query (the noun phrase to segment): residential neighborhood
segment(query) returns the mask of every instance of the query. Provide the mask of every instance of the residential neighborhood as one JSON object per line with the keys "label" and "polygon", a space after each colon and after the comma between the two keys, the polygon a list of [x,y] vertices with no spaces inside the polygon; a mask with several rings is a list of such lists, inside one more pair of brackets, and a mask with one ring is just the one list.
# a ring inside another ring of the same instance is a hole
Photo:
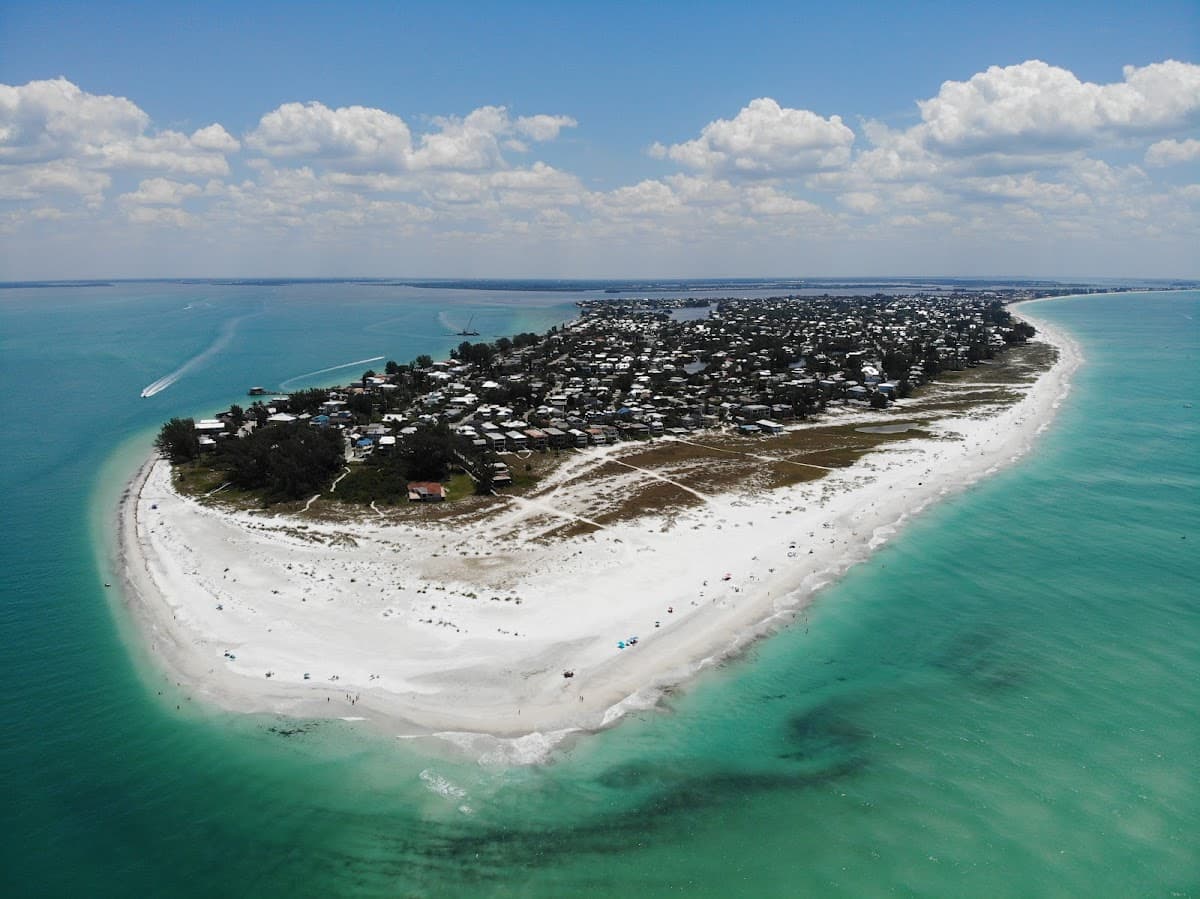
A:
{"label": "residential neighborhood", "polygon": [[882,409],[944,371],[970,367],[1030,338],[1034,328],[1012,318],[1005,308],[1011,290],[945,294],[797,297],[719,300],[620,298],[580,301],[578,318],[541,336],[529,334],[487,343],[462,342],[444,361],[423,357],[406,366],[393,362],[346,385],[270,397],[262,387],[252,387],[250,409],[235,408],[194,425],[201,453],[264,426],[299,426],[341,433],[347,462],[379,461],[382,456],[415,452],[414,441],[442,434],[447,465],[417,467],[405,493],[411,501],[443,500],[445,493],[432,488],[451,466],[461,467],[489,490],[511,484],[513,475],[501,454],[573,449],[716,428],[770,436],[835,404]]}

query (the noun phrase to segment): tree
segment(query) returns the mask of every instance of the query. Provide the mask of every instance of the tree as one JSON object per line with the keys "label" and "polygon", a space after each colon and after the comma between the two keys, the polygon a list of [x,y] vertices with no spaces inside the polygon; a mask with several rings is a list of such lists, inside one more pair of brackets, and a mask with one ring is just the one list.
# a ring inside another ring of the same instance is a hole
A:
{"label": "tree", "polygon": [[476,455],[473,467],[475,476],[475,488],[474,492],[478,495],[489,495],[493,492],[494,486],[495,466],[500,458],[492,450],[485,448]]}
{"label": "tree", "polygon": [[483,462],[479,465],[475,483],[474,491],[476,495],[486,496],[492,493],[494,485],[494,469],[490,463]]}
{"label": "tree", "polygon": [[230,419],[235,426],[236,427],[240,427],[244,422],[246,417],[245,412],[241,406],[237,404],[233,404],[230,406],[229,413]]}
{"label": "tree", "polygon": [[433,360],[431,356],[427,354],[421,354],[416,357],[413,362],[413,367],[420,369],[425,369],[431,367],[433,363]]}
{"label": "tree", "polygon": [[360,421],[369,422],[373,415],[374,401],[371,396],[363,394],[352,394],[347,401],[347,407]]}
{"label": "tree", "polygon": [[387,360],[385,367],[385,373],[389,376],[394,376],[400,373],[400,366],[395,360]]}
{"label": "tree", "polygon": [[173,463],[190,461],[199,457],[200,451],[199,439],[195,429],[195,421],[191,418],[176,418],[171,419],[163,425],[155,442],[156,448]]}
{"label": "tree", "polygon": [[910,355],[902,351],[889,351],[884,354],[882,361],[882,366],[887,376],[893,379],[899,378],[906,374],[911,367],[913,359]]}
{"label": "tree", "polygon": [[405,437],[396,454],[399,458],[410,481],[440,481],[447,477],[453,457],[453,435],[445,421],[432,426],[418,427],[414,433]]}
{"label": "tree", "polygon": [[456,349],[451,351],[452,355],[462,361],[482,366],[487,366],[495,355],[497,349],[489,343],[482,342],[473,344],[468,341],[463,341]]}
{"label": "tree", "polygon": [[223,442],[218,460],[225,468],[234,484],[245,489],[267,489],[269,499],[296,499],[320,490],[343,464],[344,456],[341,433],[331,429],[319,429],[297,424],[271,425],[257,429],[248,436]]}
{"label": "tree", "polygon": [[291,413],[298,415],[304,413],[315,414],[323,403],[329,399],[329,390],[320,388],[310,388],[290,394],[288,400],[288,408]]}
{"label": "tree", "polygon": [[876,391],[871,394],[870,401],[870,405],[872,409],[882,409],[887,407],[888,403],[888,399],[883,393]]}

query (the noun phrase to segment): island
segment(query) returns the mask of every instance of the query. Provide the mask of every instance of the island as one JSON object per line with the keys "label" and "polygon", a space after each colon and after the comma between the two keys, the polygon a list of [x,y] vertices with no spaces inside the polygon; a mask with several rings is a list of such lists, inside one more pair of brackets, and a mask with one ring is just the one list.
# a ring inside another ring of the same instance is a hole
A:
{"label": "island", "polygon": [[651,708],[673,689],[769,633],[801,622],[814,594],[874,551],[923,508],[1023,455],[1060,405],[1081,355],[1069,338],[1010,305],[1039,295],[1034,291],[967,290],[899,295],[694,299],[620,297],[583,301],[577,318],[547,332],[459,345],[446,360],[393,361],[341,386],[274,395],[263,388],[209,419],[168,421],[120,504],[119,564],[129,607],[163,671],[201,700],[238,712],[363,721],[401,739],[434,737],[509,761],[538,759],[566,736],[610,726],[631,710]]}

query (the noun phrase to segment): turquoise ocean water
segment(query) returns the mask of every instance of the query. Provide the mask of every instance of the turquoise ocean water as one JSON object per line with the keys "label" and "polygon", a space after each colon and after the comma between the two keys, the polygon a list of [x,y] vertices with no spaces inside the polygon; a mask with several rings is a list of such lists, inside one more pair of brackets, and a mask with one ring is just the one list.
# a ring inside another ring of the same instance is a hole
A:
{"label": "turquoise ocean water", "polygon": [[[0,888],[5,896],[559,896],[567,894],[729,896],[1200,896],[1200,410],[1193,385],[1200,368],[1200,293],[1129,294],[1048,301],[1030,309],[1073,333],[1088,358],[1067,404],[1032,456],[930,512],[822,597],[804,619],[675,696],[668,707],[562,749],[548,766],[510,769],[429,755],[329,722],[288,738],[268,730],[280,722],[202,710],[158,675],[132,639],[106,562],[116,498],[160,422],[171,415],[209,414],[243,396],[248,385],[295,387],[359,373],[365,365],[304,377],[309,372],[379,355],[406,361],[421,352],[443,354],[469,319],[484,337],[547,327],[572,316],[575,294],[456,291],[350,284],[243,285],[142,283],[0,290],[0,722]],[[142,388],[168,382],[146,400]]]}

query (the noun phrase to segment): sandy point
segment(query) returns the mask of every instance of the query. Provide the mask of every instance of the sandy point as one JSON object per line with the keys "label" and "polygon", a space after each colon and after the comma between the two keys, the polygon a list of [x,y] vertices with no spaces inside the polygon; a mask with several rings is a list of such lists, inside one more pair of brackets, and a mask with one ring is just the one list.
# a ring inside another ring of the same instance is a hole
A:
{"label": "sandy point", "polygon": [[167,463],[151,458],[140,468],[120,503],[118,557],[125,603],[158,664],[199,698],[231,711],[355,719],[399,737],[438,735],[470,751],[512,761],[540,760],[564,735],[610,726],[631,708],[649,707],[669,688],[793,620],[818,590],[862,560],[929,504],[1012,462],[1026,452],[1060,406],[1082,357],[1072,339],[1021,308],[1013,310],[1038,325],[1039,338],[1057,347],[1058,359],[1011,406],[926,422],[930,436],[872,452],[823,478],[769,491],[720,493],[667,517],[658,513],[550,541],[535,539],[533,523],[548,516],[584,517],[597,498],[574,496],[566,480],[534,502],[513,501],[466,526],[391,524],[372,515],[354,523],[328,523],[216,509],[176,493]]}

